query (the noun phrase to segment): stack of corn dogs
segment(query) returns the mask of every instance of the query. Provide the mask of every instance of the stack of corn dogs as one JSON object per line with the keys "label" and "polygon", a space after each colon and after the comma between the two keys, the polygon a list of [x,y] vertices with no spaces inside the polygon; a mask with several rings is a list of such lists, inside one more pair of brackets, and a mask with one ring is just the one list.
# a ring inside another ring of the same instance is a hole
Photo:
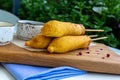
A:
{"label": "stack of corn dogs", "polygon": [[53,53],[53,52],[58,53],[63,53],[74,50],[81,48],[87,48],[89,46],[90,42],[94,40],[98,40],[107,38],[108,37],[104,37],[93,39],[91,39],[91,37],[95,37],[97,35],[89,36],[85,35],[85,32],[88,31],[97,31],[101,32],[105,30],[95,30],[85,29],[85,27],[81,24],[77,24],[69,22],[63,22],[55,20],[50,20],[52,21],[49,21],[44,24],[40,34],[36,35],[30,40],[25,42],[25,46],[29,46],[30,47],[39,49],[43,48],[47,49],[48,52]]}

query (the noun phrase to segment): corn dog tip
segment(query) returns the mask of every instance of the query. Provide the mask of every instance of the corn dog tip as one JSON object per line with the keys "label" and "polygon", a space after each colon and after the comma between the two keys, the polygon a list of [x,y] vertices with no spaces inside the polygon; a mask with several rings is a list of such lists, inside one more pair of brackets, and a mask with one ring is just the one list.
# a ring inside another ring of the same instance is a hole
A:
{"label": "corn dog tip", "polygon": [[30,41],[26,41],[25,44],[25,46],[30,46],[31,45]]}
{"label": "corn dog tip", "polygon": [[48,51],[51,53],[55,52],[54,51],[54,47],[50,46],[49,48],[48,46]]}

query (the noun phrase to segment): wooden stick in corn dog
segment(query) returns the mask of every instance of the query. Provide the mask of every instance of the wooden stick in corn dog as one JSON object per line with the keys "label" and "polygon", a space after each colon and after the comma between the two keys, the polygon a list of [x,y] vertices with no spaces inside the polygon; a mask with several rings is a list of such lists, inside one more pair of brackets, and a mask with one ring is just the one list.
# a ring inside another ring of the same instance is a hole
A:
{"label": "wooden stick in corn dog", "polygon": [[101,39],[106,39],[108,37],[102,37],[98,38],[92,39],[92,41],[103,40]]}
{"label": "wooden stick in corn dog", "polygon": [[[55,20],[51,20],[51,21],[46,22],[41,30],[41,32],[44,36],[55,37],[59,37],[69,35],[81,35],[85,34],[85,31],[91,31],[86,29],[85,28],[82,24],[77,24],[68,22],[64,22]],[[102,31],[100,30],[95,30],[98,31]]]}
{"label": "wooden stick in corn dog", "polygon": [[89,35],[90,38],[99,36],[97,35]]}
{"label": "wooden stick in corn dog", "polygon": [[[59,53],[63,53],[74,50],[81,48],[87,48],[92,40],[89,36],[84,35],[82,36],[65,36],[57,38],[54,38],[53,40],[49,45],[47,49],[50,53],[54,53],[52,52]],[[101,39],[105,39],[105,37],[103,38],[96,39],[97,40]],[[95,41],[95,39],[93,40]]]}
{"label": "wooden stick in corn dog", "polygon": [[25,42],[25,46],[28,46],[34,48],[47,48],[49,44],[52,40],[54,38],[44,36],[40,34],[39,34],[35,36],[30,40]]}
{"label": "wooden stick in corn dog", "polygon": [[86,31],[93,32],[103,32],[105,30],[99,29],[86,29]]}

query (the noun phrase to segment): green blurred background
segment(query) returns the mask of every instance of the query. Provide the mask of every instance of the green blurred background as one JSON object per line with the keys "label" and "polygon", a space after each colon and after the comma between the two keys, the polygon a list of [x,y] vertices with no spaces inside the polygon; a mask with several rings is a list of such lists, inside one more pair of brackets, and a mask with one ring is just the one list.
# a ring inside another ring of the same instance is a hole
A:
{"label": "green blurred background", "polygon": [[35,20],[36,21],[46,22],[50,20],[56,19],[56,20],[74,22],[74,23],[83,24],[86,28],[87,29],[103,29],[106,31],[101,33],[99,32],[88,32],[85,34],[97,34],[101,37],[102,36],[107,36],[108,38],[104,40],[98,41],[104,43],[106,43],[105,44],[113,47],[120,48],[120,0],[0,0],[0,8],[8,11],[16,15],[21,19]]}

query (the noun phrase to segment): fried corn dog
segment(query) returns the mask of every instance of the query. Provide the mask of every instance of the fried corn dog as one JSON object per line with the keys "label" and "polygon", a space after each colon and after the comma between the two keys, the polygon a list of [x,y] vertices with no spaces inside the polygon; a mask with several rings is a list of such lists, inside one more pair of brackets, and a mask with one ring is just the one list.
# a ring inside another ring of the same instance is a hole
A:
{"label": "fried corn dog", "polygon": [[52,40],[52,38],[51,37],[47,37],[40,34],[39,34],[35,36],[30,40],[25,42],[25,46],[28,46],[34,48],[47,48],[49,44]]}
{"label": "fried corn dog", "polygon": [[48,22],[44,24],[43,29],[42,27],[41,32],[44,36],[55,37],[59,37],[69,35],[81,35],[85,34],[85,29],[83,25],[81,24],[76,24],[68,22],[63,22],[55,20],[50,20],[52,21],[48,21]]}
{"label": "fried corn dog", "polygon": [[73,50],[79,49],[80,48],[84,48],[88,47],[89,43],[90,45],[91,39],[89,36],[84,35],[82,36],[65,36],[53,39],[51,43],[49,45],[47,49],[50,53],[56,52],[57,53],[62,53],[67,52]]}

